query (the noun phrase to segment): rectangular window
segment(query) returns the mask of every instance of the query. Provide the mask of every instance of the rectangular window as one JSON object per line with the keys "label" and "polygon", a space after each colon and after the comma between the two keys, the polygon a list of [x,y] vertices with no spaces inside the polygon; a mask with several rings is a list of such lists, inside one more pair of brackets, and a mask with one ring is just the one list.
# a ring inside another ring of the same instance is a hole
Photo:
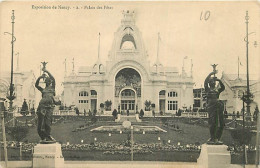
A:
{"label": "rectangular window", "polygon": [[168,101],[168,110],[172,111],[173,110],[177,110],[178,108],[178,101]]}
{"label": "rectangular window", "polygon": [[200,107],[200,100],[194,100],[194,107]]}
{"label": "rectangular window", "polygon": [[200,98],[201,96],[201,92],[195,92],[194,95],[195,98]]}
{"label": "rectangular window", "polygon": [[134,110],[135,102],[134,100],[122,100],[121,103],[121,109],[124,110]]}

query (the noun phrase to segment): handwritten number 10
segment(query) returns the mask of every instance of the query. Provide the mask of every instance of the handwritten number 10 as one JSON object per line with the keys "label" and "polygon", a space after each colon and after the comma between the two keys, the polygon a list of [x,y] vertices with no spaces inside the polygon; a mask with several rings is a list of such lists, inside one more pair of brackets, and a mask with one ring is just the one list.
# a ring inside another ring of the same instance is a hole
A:
{"label": "handwritten number 10", "polygon": [[200,17],[200,20],[204,20],[203,19],[206,21],[209,19],[210,15],[210,11],[206,11],[205,14],[202,10]]}

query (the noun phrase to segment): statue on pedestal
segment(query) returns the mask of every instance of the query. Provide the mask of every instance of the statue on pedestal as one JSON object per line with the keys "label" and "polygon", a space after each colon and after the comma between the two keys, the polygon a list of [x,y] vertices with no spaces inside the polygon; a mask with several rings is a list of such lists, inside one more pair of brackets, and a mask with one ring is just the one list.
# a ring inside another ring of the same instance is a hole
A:
{"label": "statue on pedestal", "polygon": [[[51,126],[53,110],[55,106],[54,95],[55,97],[55,80],[53,76],[51,74],[46,68],[46,66],[47,62],[42,62],[43,66],[42,71],[44,72],[36,81],[35,86],[42,94],[42,99],[40,100],[38,108],[37,107],[38,125],[37,130],[39,135],[41,139],[41,143],[54,143],[57,141],[50,135],[51,130]],[[39,83],[42,78],[45,84],[45,88],[42,88],[39,84]]]}
{"label": "statue on pedestal", "polygon": [[[216,75],[218,71],[216,69],[216,64],[213,65],[213,72],[210,73],[205,80],[204,85],[207,98],[207,111],[209,115],[209,120],[210,138],[207,143],[210,144],[224,144],[220,140],[221,137],[223,132],[224,126],[224,114],[223,116],[224,108],[224,104],[219,100],[219,96],[221,92],[225,90],[225,87],[221,80],[216,77],[215,75]],[[219,84],[220,88],[216,88],[216,82],[220,83]]]}

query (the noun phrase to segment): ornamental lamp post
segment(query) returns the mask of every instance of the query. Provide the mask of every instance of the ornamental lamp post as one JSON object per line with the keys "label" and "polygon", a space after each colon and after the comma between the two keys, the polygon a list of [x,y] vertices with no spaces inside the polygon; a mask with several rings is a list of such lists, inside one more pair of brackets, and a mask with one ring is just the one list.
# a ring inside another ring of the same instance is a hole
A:
{"label": "ornamental lamp post", "polygon": [[248,43],[249,45],[248,37],[249,35],[254,33],[255,35],[255,32],[248,33],[248,26],[249,20],[248,11],[246,11],[246,15],[245,17],[246,23],[245,21],[246,25],[246,38],[245,36],[244,40],[246,43],[246,59],[247,63],[246,61],[247,69],[247,88],[245,97],[246,109],[247,109],[246,111],[247,117],[246,115],[247,120],[251,120],[250,105],[252,101],[253,97],[254,96],[250,93],[249,78],[249,52]]}
{"label": "ornamental lamp post", "polygon": [[133,130],[134,132],[134,127],[132,126],[130,127],[131,131],[131,161],[135,160],[134,159],[134,149],[133,151],[134,143],[134,139],[133,135],[134,137]]}
{"label": "ornamental lamp post", "polygon": [[12,36],[11,45],[11,78],[9,90],[9,95],[8,93],[7,98],[9,101],[9,112],[12,113],[13,117],[15,117],[14,113],[13,112],[13,101],[15,98],[14,88],[13,79],[13,61],[14,47],[14,43],[16,40],[15,36],[14,35],[14,22],[15,24],[14,20],[15,18],[14,14],[14,10],[12,10],[12,14],[11,18],[12,22],[11,21],[12,25],[12,33],[6,32],[4,32],[4,35],[8,34]]}

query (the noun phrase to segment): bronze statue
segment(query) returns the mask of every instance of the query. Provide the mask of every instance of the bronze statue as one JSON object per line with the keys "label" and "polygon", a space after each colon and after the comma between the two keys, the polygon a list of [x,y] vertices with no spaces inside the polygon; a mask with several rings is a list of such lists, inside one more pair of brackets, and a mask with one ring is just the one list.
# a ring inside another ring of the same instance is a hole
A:
{"label": "bronze statue", "polygon": [[[219,100],[219,96],[221,92],[225,90],[225,87],[221,80],[216,77],[215,74],[217,73],[216,66],[218,66],[214,64],[213,67],[213,72],[210,73],[205,80],[204,84],[205,90],[207,97],[207,110],[209,115],[209,119],[210,139],[208,140],[208,144],[224,144],[220,140],[221,137],[223,132],[224,126],[224,114],[223,116],[224,107],[223,103]],[[216,82],[218,82],[220,87],[221,88],[216,88]],[[211,76],[214,75],[213,77]]]}
{"label": "bronze statue", "polygon": [[[42,71],[44,72],[36,81],[35,86],[42,94],[42,99],[40,100],[38,108],[37,107],[38,125],[37,130],[39,135],[41,139],[41,143],[54,143],[56,140],[50,135],[51,129],[52,115],[55,104],[54,98],[55,94],[55,80],[53,76],[51,74],[46,68],[46,62],[42,62],[43,66]],[[43,79],[45,83],[45,88],[42,88],[39,84],[39,83],[41,79]]]}

